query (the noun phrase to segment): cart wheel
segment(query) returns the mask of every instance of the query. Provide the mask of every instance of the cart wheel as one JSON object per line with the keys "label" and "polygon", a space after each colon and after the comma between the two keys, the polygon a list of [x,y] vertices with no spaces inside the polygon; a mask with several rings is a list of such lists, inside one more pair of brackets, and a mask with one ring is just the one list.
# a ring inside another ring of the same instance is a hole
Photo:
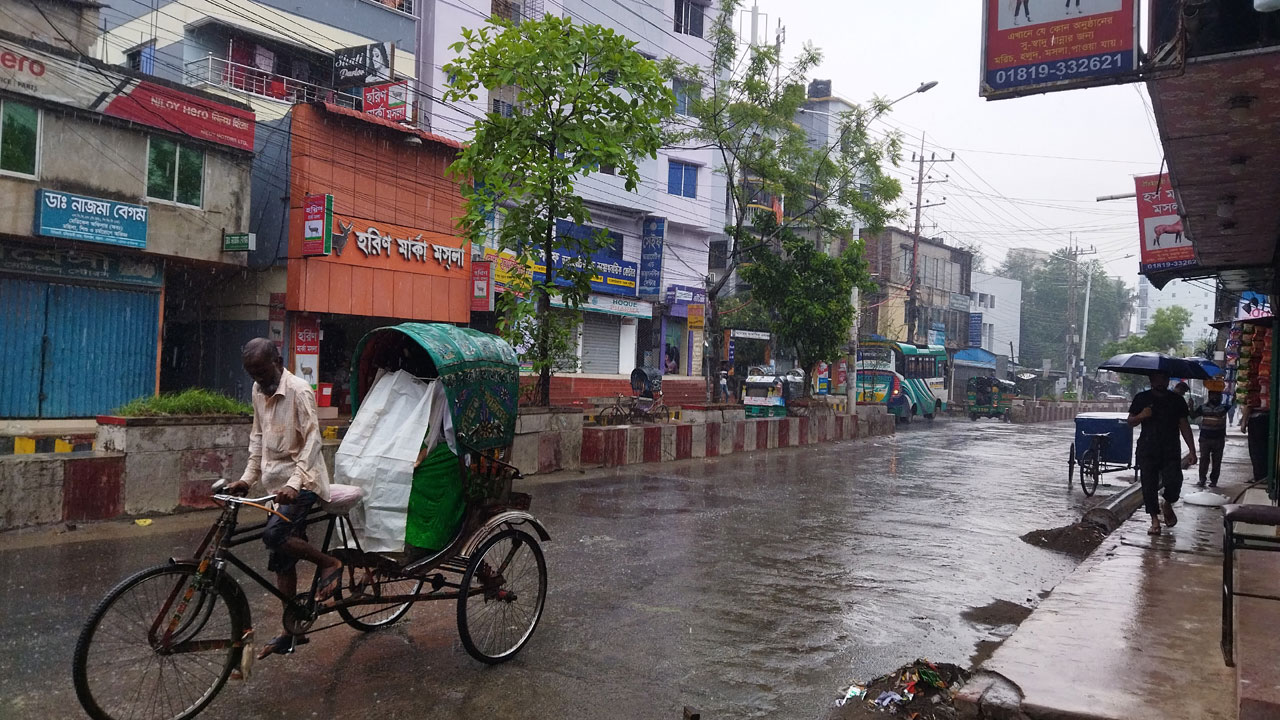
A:
{"label": "cart wheel", "polygon": [[523,530],[507,529],[485,540],[471,557],[461,581],[457,614],[460,637],[468,653],[481,662],[494,664],[508,660],[520,650],[532,635],[544,608],[547,578],[544,556],[536,540]]}
{"label": "cart wheel", "polygon": [[1098,452],[1095,448],[1091,448],[1081,457],[1081,489],[1087,497],[1092,496],[1096,491],[1101,473],[1101,468],[1099,462]]}
{"label": "cart wheel", "polygon": [[[392,625],[406,614],[413,604],[413,600],[380,604],[376,601],[382,597],[418,595],[424,584],[423,580],[414,578],[388,577],[382,573],[374,573],[371,583],[357,589],[350,586],[340,587],[335,593],[335,599],[339,602],[338,613],[349,626],[364,632],[371,632]],[[351,599],[360,599],[362,603],[347,606],[340,604],[344,597]],[[356,567],[351,570],[362,575],[369,571],[362,567]]]}
{"label": "cart wheel", "polygon": [[597,417],[597,424],[603,426],[619,425],[623,424],[626,412],[618,406],[611,406],[604,409]]}
{"label": "cart wheel", "polygon": [[671,412],[668,406],[664,404],[655,406],[650,413],[653,421],[657,423],[668,424],[671,420]]}
{"label": "cart wheel", "polygon": [[1076,455],[1074,442],[1070,445],[1068,465],[1068,487],[1070,487],[1073,481],[1074,470],[1076,463]]}

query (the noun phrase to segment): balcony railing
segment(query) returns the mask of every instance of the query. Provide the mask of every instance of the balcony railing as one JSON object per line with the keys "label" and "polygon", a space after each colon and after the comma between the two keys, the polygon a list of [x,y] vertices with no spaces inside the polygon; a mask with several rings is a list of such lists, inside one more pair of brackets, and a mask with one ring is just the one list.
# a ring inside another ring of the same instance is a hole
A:
{"label": "balcony railing", "polygon": [[287,104],[324,101],[356,109],[360,109],[360,98],[315,84],[263,71],[254,67],[232,62],[209,54],[206,58],[186,63],[185,68],[186,83],[190,85],[204,84],[238,91]]}

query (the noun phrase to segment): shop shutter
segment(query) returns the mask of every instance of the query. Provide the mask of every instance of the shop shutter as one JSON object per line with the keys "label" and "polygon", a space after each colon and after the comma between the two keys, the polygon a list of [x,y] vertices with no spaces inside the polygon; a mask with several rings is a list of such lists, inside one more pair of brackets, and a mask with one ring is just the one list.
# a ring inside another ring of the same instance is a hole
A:
{"label": "shop shutter", "polygon": [[3,370],[0,374],[0,417],[7,418],[35,417],[39,414],[40,378],[42,347],[45,325],[47,283],[25,280],[0,278],[0,355]]}
{"label": "shop shutter", "polygon": [[41,386],[43,397],[39,414],[44,417],[85,417],[105,413],[132,399],[153,394],[156,386],[156,360],[159,313],[159,296],[157,292],[52,284],[48,290],[47,341]]}
{"label": "shop shutter", "polygon": [[618,317],[598,313],[588,312],[583,314],[583,349],[582,366],[585,373],[618,374],[618,367],[620,336],[620,322]]}

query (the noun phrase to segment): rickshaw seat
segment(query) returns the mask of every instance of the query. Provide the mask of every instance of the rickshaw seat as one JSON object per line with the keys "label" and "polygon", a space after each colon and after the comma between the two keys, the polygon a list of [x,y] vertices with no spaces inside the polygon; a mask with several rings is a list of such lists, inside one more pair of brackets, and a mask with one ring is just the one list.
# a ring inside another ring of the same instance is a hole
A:
{"label": "rickshaw seat", "polygon": [[349,512],[362,501],[364,494],[363,489],[357,486],[341,484],[330,484],[330,500],[322,504],[324,509],[333,515],[343,515]]}

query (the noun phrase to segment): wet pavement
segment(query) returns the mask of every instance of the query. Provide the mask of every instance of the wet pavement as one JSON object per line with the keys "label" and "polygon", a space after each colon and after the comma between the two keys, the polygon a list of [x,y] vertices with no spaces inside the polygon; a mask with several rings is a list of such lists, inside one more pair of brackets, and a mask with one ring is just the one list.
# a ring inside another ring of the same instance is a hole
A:
{"label": "wet pavement", "polygon": [[[906,428],[894,437],[532,479],[521,488],[534,494],[533,510],[553,535],[545,547],[551,582],[542,623],[520,656],[505,664],[488,668],[472,660],[460,646],[453,603],[418,604],[397,626],[368,635],[343,627],[317,634],[293,656],[265,659],[247,684],[233,681],[200,717],[218,719],[363,717],[394,718],[679,718],[682,705],[698,707],[705,717],[823,717],[843,684],[879,675],[920,656],[967,665],[1001,621],[997,616],[978,626],[961,615],[1001,600],[1031,606],[1075,567],[1075,560],[1022,543],[1020,534],[1074,522],[1091,502],[1066,484],[1065,461],[1073,427],[1068,423],[1024,425],[958,421]],[[152,528],[98,527],[62,535],[0,536],[0,719],[82,717],[70,683],[70,656],[79,629],[94,605],[119,578],[171,555],[189,555],[212,515],[158,521]],[[265,592],[246,582],[260,639],[275,633],[279,613]],[[1097,499],[1123,487],[1124,478],[1107,476],[1116,485],[1100,487]]]}

